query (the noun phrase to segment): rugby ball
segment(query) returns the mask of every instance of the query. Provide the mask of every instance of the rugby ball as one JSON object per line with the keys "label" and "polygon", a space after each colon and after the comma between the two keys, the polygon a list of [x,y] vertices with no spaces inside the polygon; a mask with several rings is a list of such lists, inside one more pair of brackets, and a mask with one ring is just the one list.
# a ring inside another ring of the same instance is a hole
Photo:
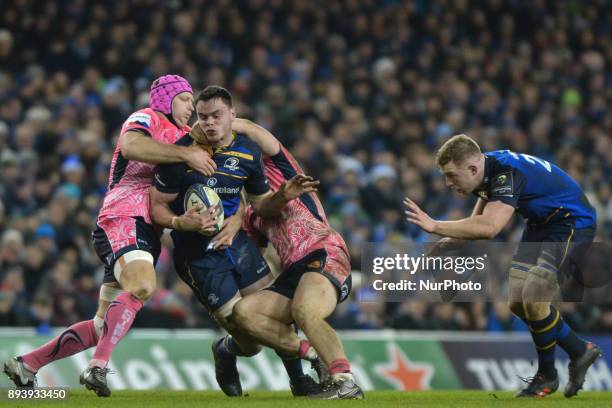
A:
{"label": "rugby ball", "polygon": [[209,233],[202,233],[203,235],[212,236],[220,231],[223,225],[224,219],[224,214],[223,205],[219,196],[213,189],[201,184],[194,184],[186,191],[184,198],[184,210],[186,211],[200,204],[204,205],[200,211],[201,213],[211,207],[216,206],[217,223],[214,231]]}

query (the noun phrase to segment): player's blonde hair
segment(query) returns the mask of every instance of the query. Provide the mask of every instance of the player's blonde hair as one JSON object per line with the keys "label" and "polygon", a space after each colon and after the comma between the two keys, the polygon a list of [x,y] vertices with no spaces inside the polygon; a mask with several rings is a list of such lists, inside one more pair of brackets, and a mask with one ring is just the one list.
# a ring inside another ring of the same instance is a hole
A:
{"label": "player's blonde hair", "polygon": [[436,154],[436,162],[439,167],[441,167],[452,161],[458,164],[463,163],[467,158],[481,153],[480,147],[475,140],[464,134],[460,134],[454,136],[445,142],[440,148]]}

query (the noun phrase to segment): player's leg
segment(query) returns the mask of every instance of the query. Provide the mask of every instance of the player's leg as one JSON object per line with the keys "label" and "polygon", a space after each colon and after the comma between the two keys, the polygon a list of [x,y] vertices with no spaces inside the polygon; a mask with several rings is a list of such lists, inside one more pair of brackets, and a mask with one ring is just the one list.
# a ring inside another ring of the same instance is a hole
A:
{"label": "player's leg", "polygon": [[340,339],[335,331],[325,320],[335,309],[338,297],[337,290],[327,277],[319,273],[313,272],[305,272],[296,291],[292,309],[292,313],[298,325],[303,331],[323,361],[327,366],[331,381],[327,389],[311,397],[316,398],[327,399],[354,398],[363,398],[363,392],[355,383],[351,371],[350,364],[345,353]]}
{"label": "player's leg", "polygon": [[[569,367],[569,379],[564,391],[565,398],[575,396],[582,387],[588,369],[602,354],[601,349],[595,344],[579,337],[563,319],[560,313],[554,306],[550,305],[548,309],[548,320],[555,318],[556,342],[570,357]],[[581,274],[580,268],[583,263],[582,258],[586,256],[586,251],[592,242],[595,234],[595,228],[590,228],[566,230],[558,233],[557,237],[560,242],[545,244],[539,264],[549,262],[548,266],[555,266],[557,270],[555,277],[559,278],[566,272]],[[542,310],[540,316],[544,315],[547,310]]]}
{"label": "player's leg", "polygon": [[512,313],[520,319],[528,326],[528,323],[523,305],[523,299],[522,294],[525,282],[529,274],[529,270],[534,266],[527,263],[517,261],[513,259],[510,270],[509,275],[508,302],[508,306]]}
{"label": "player's leg", "polygon": [[[304,395],[320,390],[320,388],[309,375],[304,374],[300,357],[297,352],[299,348],[299,340],[287,320],[290,310],[288,299],[276,299],[284,303],[264,305],[263,302],[276,300],[265,294],[260,295],[262,289],[267,288],[273,283],[274,277],[269,266],[253,242],[244,232],[239,232],[234,240],[234,244],[228,251],[228,255],[234,264],[236,269],[240,292],[243,298],[234,309],[233,323],[238,323],[238,330],[249,333],[240,326],[239,321],[244,322],[249,319],[244,317],[249,311],[239,305],[243,302],[249,302],[257,300],[263,301],[261,307],[278,306],[278,318],[288,322],[283,324],[284,327],[276,326],[276,335],[263,334],[259,330],[255,340],[259,343],[262,339],[277,351],[288,374],[293,395]],[[254,317],[264,324],[274,324],[274,321],[266,320],[267,314]],[[293,349],[287,349],[288,343],[293,343],[298,347]],[[251,325],[251,329],[258,330]],[[252,296],[256,297],[248,301]],[[284,351],[279,349],[284,347]]]}
{"label": "player's leg", "polygon": [[99,226],[92,235],[93,246],[98,256],[105,265],[105,283],[101,287],[96,315],[92,319],[79,322],[72,325],[50,341],[30,352],[13,358],[4,363],[4,371],[13,381],[18,386],[34,386],[36,382],[36,372],[44,366],[52,362],[80,352],[96,345],[103,325],[104,314],[110,302],[114,300],[122,290],[117,288],[118,284],[106,278],[112,276],[111,266],[108,262],[109,254],[112,258],[112,248],[103,230]]}
{"label": "player's leg", "polygon": [[[554,342],[555,333],[549,331],[550,327],[540,316],[546,317],[542,300],[551,301],[553,288],[548,286],[552,283],[545,279],[540,279],[540,276],[547,276],[538,273],[538,262],[542,249],[542,242],[548,233],[546,231],[528,226],[524,232],[516,254],[514,255],[510,272],[510,294],[509,302],[511,310],[527,325],[530,331],[538,357],[538,369],[534,376],[526,380],[527,386],[517,393],[516,397],[540,397],[545,396],[556,391],[558,387],[558,377],[554,366],[556,342]],[[547,292],[536,292],[538,290]]]}
{"label": "player's leg", "polygon": [[335,309],[337,301],[337,294],[336,290],[329,280],[320,273],[306,272],[301,279],[296,292],[292,306],[292,314],[296,322],[310,340],[324,362],[331,368],[332,363],[338,359],[345,359],[344,350],[338,337],[333,329],[325,320]]}
{"label": "player's leg", "polygon": [[4,363],[4,371],[17,387],[31,387],[36,385],[36,374],[39,369],[54,361],[79,353],[96,345],[103,326],[103,318],[106,308],[120,290],[104,284],[101,286],[98,309],[93,319],[83,321],[73,324],[57,336],[48,342],[26,354],[12,358]]}
{"label": "player's leg", "polygon": [[[300,339],[291,324],[293,320],[291,312],[291,299],[294,289],[290,289],[277,280],[271,288],[248,295],[234,306],[233,318],[239,328],[254,338],[260,343],[274,349],[281,359],[290,379],[290,387],[294,396],[304,396],[321,390],[319,385],[303,372],[302,359],[310,361],[312,366],[321,376],[324,368],[318,359],[316,352],[306,339]],[[278,280],[282,280],[284,273]],[[279,287],[285,287],[284,291]]]}
{"label": "player's leg", "polygon": [[325,251],[317,251],[302,260],[305,272],[302,276],[297,287],[292,305],[292,314],[297,324],[304,332],[312,345],[328,368],[332,383],[322,392],[312,397],[326,399],[351,398],[363,398],[363,392],[355,383],[348,360],[339,337],[333,328],[324,320],[333,313],[338,302],[344,300],[349,294],[351,281],[348,257],[344,251],[330,245],[327,249],[330,254]]}
{"label": "player's leg", "polygon": [[256,354],[262,348],[258,344],[234,329],[231,319],[234,306],[241,298],[240,293],[234,272],[234,266],[229,260],[224,250],[209,252],[201,259],[189,262],[185,260],[180,248],[175,247],[173,255],[175,268],[181,279],[191,287],[195,295],[220,325],[235,335],[224,337],[212,343],[212,351],[215,363],[215,371],[217,382],[224,393],[229,396],[242,396],[242,389],[236,365],[236,356],[248,356]]}
{"label": "player's leg", "polygon": [[551,303],[552,299],[559,292],[558,278],[560,269],[566,260],[572,238],[577,236],[573,229],[558,226],[547,233],[541,246],[541,250],[535,265],[531,268],[523,290],[523,304],[526,316],[538,355],[538,371],[531,384],[523,394],[530,396],[535,393],[539,396],[551,393],[558,387],[557,372],[555,368],[555,349],[558,344],[570,355],[570,380],[564,394],[569,397],[575,395],[582,386],[587,369],[601,354],[601,350],[595,345],[587,342],[577,336],[573,330],[566,324],[559,312]]}
{"label": "player's leg", "polygon": [[155,290],[156,280],[154,264],[160,251],[159,237],[157,231],[150,225],[145,223],[141,218],[118,217],[99,221],[99,225],[109,239],[113,250],[112,276],[108,280],[114,279],[123,290],[108,306],[104,315],[103,330],[99,337],[93,357],[88,366],[80,376],[80,383],[100,396],[105,397],[110,395],[110,390],[106,383],[106,375],[109,371],[106,367],[113,351],[122,338],[126,335],[136,316],[146,300],[150,298]]}
{"label": "player's leg", "polygon": [[235,324],[242,330],[258,340],[261,344],[267,346],[287,355],[298,355],[300,340],[291,327],[292,318],[291,313],[291,300],[277,293],[268,290],[264,290],[244,297],[234,308],[233,315]]}

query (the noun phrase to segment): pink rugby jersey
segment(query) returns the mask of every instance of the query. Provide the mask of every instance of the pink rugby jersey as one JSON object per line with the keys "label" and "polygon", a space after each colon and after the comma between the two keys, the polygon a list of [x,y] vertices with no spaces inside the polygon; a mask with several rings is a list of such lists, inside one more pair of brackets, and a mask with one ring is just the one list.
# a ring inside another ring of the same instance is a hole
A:
{"label": "pink rugby jersey", "polygon": [[[126,160],[121,153],[121,137],[115,149],[111,164],[108,187],[98,218],[127,216],[132,217],[142,217],[148,223],[152,223],[149,214],[149,189],[153,181],[155,165],[142,162]],[[145,108],[131,114],[122,126],[121,135],[129,131],[139,131],[160,142],[172,144],[190,130],[189,126],[179,129],[166,118],[161,116],[149,108]]]}
{"label": "pink rugby jersey", "polygon": [[[271,219],[264,219],[255,215],[251,206],[248,207],[245,219],[245,230],[257,240],[259,234],[263,234],[272,244],[278,252],[283,270],[305,256],[318,249],[326,249],[329,257],[342,259],[346,263],[349,257],[345,242],[340,235],[329,224],[320,201],[315,192],[303,195],[287,204],[282,211],[279,217]],[[303,174],[303,171],[293,156],[281,144],[281,149],[277,155],[264,159],[264,171],[272,190],[277,191],[282,183],[290,179],[298,173]]]}

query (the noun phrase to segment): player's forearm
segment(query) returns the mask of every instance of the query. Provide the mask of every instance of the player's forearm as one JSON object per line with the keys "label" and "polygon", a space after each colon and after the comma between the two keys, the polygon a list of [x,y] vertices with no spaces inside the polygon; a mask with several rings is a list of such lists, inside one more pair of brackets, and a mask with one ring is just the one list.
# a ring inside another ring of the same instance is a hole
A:
{"label": "player's forearm", "polygon": [[487,239],[493,238],[498,232],[496,226],[486,216],[478,215],[455,221],[436,221],[434,233],[440,235],[453,238],[470,240]]}
{"label": "player's forearm", "polygon": [[121,149],[121,153],[125,159],[154,164],[159,164],[180,162],[185,161],[185,151],[186,147],[163,143],[155,140],[149,137],[128,132],[122,136]]}
{"label": "player's forearm", "polygon": [[273,134],[264,128],[253,122],[247,119],[240,118],[236,118],[232,124],[233,129],[241,133],[243,133],[255,143],[257,144],[265,156],[272,156],[277,155],[280,149],[280,144]]}
{"label": "player's forearm", "polygon": [[273,218],[279,215],[286,204],[290,201],[279,191],[276,192],[261,199],[256,202],[252,202],[253,209],[255,213],[259,216],[263,218]]}
{"label": "player's forearm", "polygon": [[[156,224],[165,228],[176,229],[176,224],[179,217],[172,211],[167,203],[159,202],[152,202],[150,208],[150,214],[152,221]],[[174,225],[172,224],[174,219]]]}

